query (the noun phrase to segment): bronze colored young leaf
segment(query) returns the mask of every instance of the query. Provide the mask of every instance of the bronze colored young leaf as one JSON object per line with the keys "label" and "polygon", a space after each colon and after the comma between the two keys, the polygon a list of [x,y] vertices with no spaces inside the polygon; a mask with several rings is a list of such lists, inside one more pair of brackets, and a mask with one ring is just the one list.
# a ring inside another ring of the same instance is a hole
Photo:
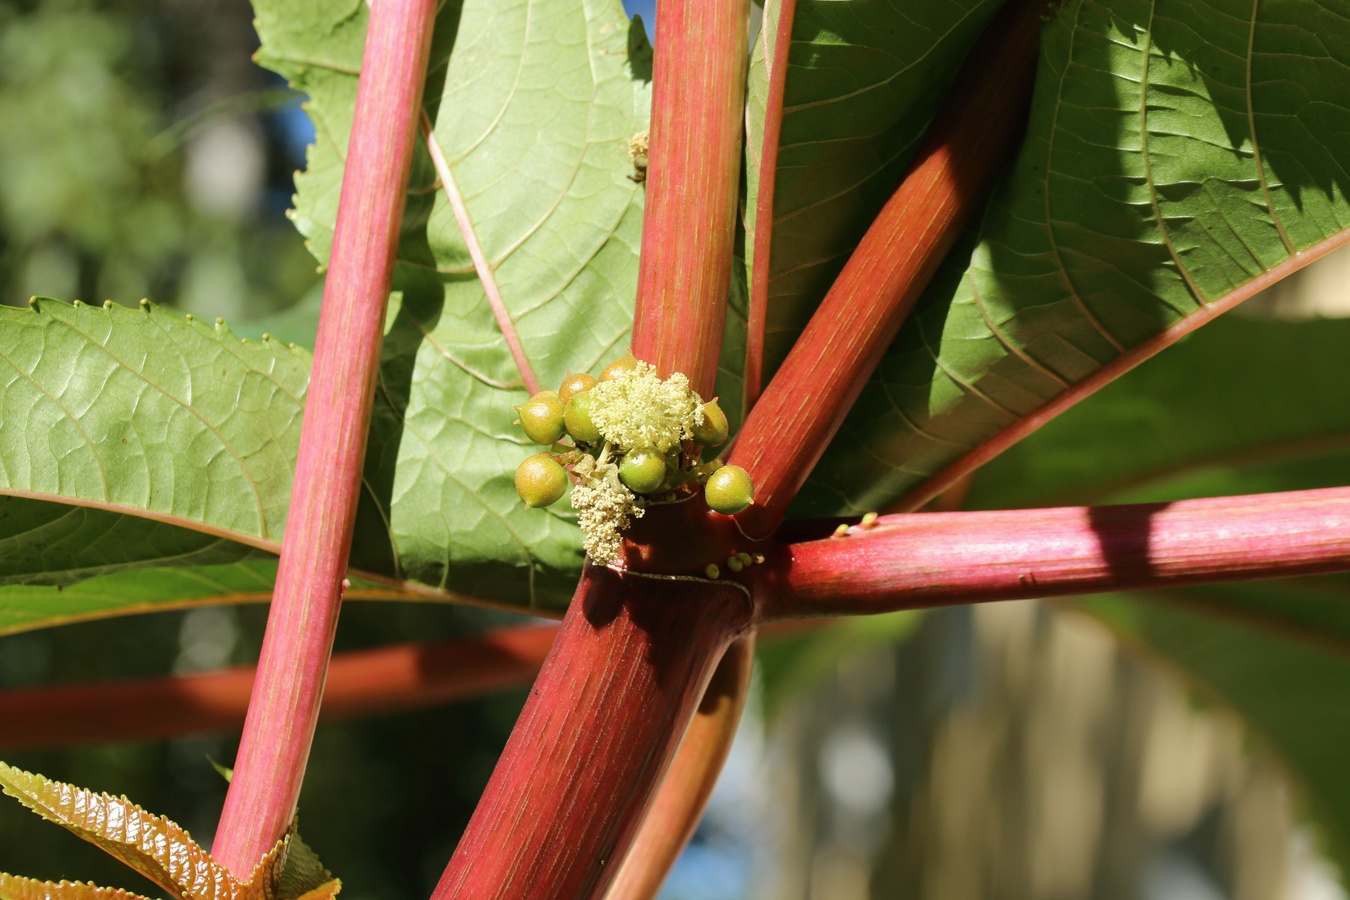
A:
{"label": "bronze colored young leaf", "polygon": [[140,895],[120,889],[99,887],[92,884],[66,881],[58,882],[46,882],[0,873],[0,900],[147,900]]}
{"label": "bronze colored young leaf", "polygon": [[[341,885],[321,864],[313,852],[293,833],[285,837],[262,859],[247,882],[240,882],[174,822],[151,814],[124,798],[79,788],[19,770],[0,761],[0,789],[46,819],[64,827],[112,855],[181,900],[326,900],[337,895]],[[145,900],[122,890],[67,882],[54,884],[0,874],[0,900]]]}
{"label": "bronze colored young leaf", "polygon": [[44,818],[64,827],[135,869],[178,898],[198,900],[221,900],[238,896],[241,885],[182,829],[171,821],[148,813],[125,798],[90,791],[47,779],[0,763],[0,788]]}

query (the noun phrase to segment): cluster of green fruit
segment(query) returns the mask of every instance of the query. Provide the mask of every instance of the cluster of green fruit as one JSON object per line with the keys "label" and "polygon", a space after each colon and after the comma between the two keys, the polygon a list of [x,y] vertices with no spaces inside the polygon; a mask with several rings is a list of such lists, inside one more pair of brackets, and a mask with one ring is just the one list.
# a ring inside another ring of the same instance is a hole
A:
{"label": "cluster of green fruit", "polygon": [[703,448],[719,446],[727,440],[730,424],[716,400],[704,402],[680,372],[662,380],[652,367],[629,354],[606,367],[598,379],[586,374],[569,374],[558,391],[540,391],[517,409],[521,427],[530,441],[551,447],[570,436],[572,448],[539,453],[521,462],[515,477],[516,490],[528,507],[548,506],[560,499],[573,479],[572,503],[587,536],[586,547],[593,560],[602,564],[617,558],[622,531],[652,503],[683,501],[701,488],[710,509],[733,516],[753,503],[753,485],[743,468],[701,461]]}

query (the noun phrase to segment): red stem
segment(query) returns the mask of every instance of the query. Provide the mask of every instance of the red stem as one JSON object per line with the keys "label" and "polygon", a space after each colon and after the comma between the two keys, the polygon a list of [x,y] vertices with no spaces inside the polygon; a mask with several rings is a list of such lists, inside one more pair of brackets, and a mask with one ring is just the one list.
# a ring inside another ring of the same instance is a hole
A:
{"label": "red stem", "polygon": [[[15,749],[130,740],[162,739],[238,728],[243,724],[256,672],[252,666],[214,672],[108,683],[65,685],[0,692],[0,720],[7,724],[0,732],[0,748]],[[556,625],[498,629],[473,638],[432,644],[406,644],[334,655],[330,665],[320,715],[325,720],[419,708],[474,697],[527,683],[537,672],[557,632]]]}
{"label": "red stem", "polygon": [[747,347],[744,377],[744,409],[750,410],[759,398],[762,388],[764,343],[767,319],[776,179],[787,72],[796,0],[782,0],[778,7],[776,28],[773,35],[772,56],[766,60],[768,88],[758,171],[758,192],[756,201],[747,331]]}
{"label": "red stem", "polygon": [[606,895],[613,900],[636,900],[655,897],[701,819],[733,743],[748,694],[754,659],[755,636],[752,631],[733,642],[722,658],[699,705],[698,713],[688,728],[631,849]]}
{"label": "red stem", "polygon": [[239,878],[246,878],[292,822],[311,745],[338,616],[353,531],[367,431],[379,365],[385,309],[397,247],[436,6],[435,0],[383,0],[372,7],[319,328],[289,513],[257,681],[214,846],[214,857]]}
{"label": "red stem", "polygon": [[687,579],[643,577],[587,566],[555,643],[473,817],[432,897],[437,900],[455,897],[541,898],[590,897],[603,892],[636,834],[645,809],[724,649],[750,621],[749,597],[738,586]]}
{"label": "red stem", "polygon": [[787,545],[774,566],[768,568],[759,614],[766,621],[802,616],[867,614],[951,604],[1160,587],[1322,573],[1350,570],[1350,487],[1133,505],[982,512],[910,514],[882,517],[869,529],[854,527],[847,536]]}
{"label": "red stem", "polygon": [[984,205],[986,191],[1022,128],[1033,77],[1044,0],[1016,0],[999,14],[976,46],[902,184],[873,223],[745,423],[729,461],[748,470],[755,483],[755,505],[737,518],[748,534],[762,537],[772,532],[900,328],[901,323],[969,219]]}
{"label": "red stem", "polygon": [[662,376],[684,371],[696,391],[710,398],[716,378],[730,281],[740,175],[740,152],[744,102],[749,0],[702,0],[696,3],[660,0],[657,7],[649,161],[632,349],[637,357],[655,365]]}

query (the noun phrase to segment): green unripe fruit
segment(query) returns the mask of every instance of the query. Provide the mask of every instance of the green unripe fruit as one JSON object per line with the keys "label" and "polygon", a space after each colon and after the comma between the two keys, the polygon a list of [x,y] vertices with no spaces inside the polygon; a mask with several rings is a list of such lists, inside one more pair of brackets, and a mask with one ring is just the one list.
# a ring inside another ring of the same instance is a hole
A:
{"label": "green unripe fruit", "polygon": [[565,407],[563,419],[567,433],[579,442],[592,443],[600,439],[600,433],[591,420],[590,411],[592,396],[589,392],[582,392],[572,397]]}
{"label": "green unripe fruit", "polygon": [[727,417],[715,399],[704,404],[702,408],[704,418],[703,423],[693,428],[693,440],[700,445],[711,447],[719,446],[726,441],[729,435],[729,423]]}
{"label": "green unripe fruit", "polygon": [[520,423],[527,437],[533,442],[544,445],[552,445],[562,437],[564,430],[564,405],[555,392],[547,391],[535,394],[524,404],[517,408]]}
{"label": "green unripe fruit", "polygon": [[665,481],[666,471],[666,462],[663,455],[650,448],[640,448],[627,453],[619,466],[619,478],[626,486],[637,494],[649,494],[660,488]]}
{"label": "green unripe fruit", "polygon": [[526,459],[519,465],[515,477],[515,488],[527,508],[548,506],[560,499],[565,492],[568,484],[568,477],[563,467],[547,453],[539,453]]}
{"label": "green unripe fruit", "polygon": [[630,352],[606,366],[599,377],[599,381],[610,381],[637,368],[639,360]]}
{"label": "green unripe fruit", "polygon": [[753,502],[753,485],[747,472],[739,466],[723,466],[712,474],[705,486],[705,500],[708,506],[715,511],[728,515],[734,515],[749,507]]}
{"label": "green unripe fruit", "polygon": [[586,373],[570,373],[561,385],[558,393],[561,400],[565,405],[576,395],[589,390],[597,384],[597,379]]}

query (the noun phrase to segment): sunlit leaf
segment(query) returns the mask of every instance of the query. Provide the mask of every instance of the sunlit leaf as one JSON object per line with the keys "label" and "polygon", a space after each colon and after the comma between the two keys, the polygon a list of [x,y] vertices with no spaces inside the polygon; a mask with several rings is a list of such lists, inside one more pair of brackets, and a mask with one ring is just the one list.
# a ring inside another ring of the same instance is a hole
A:
{"label": "sunlit leaf", "polygon": [[[1001,5],[1000,0],[947,0],[937,3],[881,3],[802,0],[796,3],[785,93],[775,192],[765,355],[766,377],[777,368],[863,233],[899,183],[912,154],[971,43]],[[749,196],[746,205],[747,257],[752,266],[760,161],[769,82],[766,59],[770,59],[781,3],[767,2],[765,18],[749,72],[747,162]]]}
{"label": "sunlit leaf", "polygon": [[[639,26],[631,27],[617,0],[469,2],[445,4],[438,18],[426,103],[435,131],[531,367],[546,386],[555,386],[568,371],[596,370],[627,349],[640,234],[642,188],[630,180],[627,139],[647,126],[649,56]],[[389,524],[402,573],[429,585],[529,605],[561,605],[570,597],[581,559],[579,533],[565,504],[545,512],[524,510],[513,491],[513,469],[530,451],[512,421],[526,393],[438,178],[423,151],[416,157],[395,278],[401,304],[391,315],[366,473]],[[297,196],[296,222],[321,260],[327,260],[366,20],[365,7],[330,1],[299,5],[272,0],[256,4],[263,47],[259,58],[308,94],[318,137]],[[377,519],[367,519],[357,535],[357,547],[389,543]]]}
{"label": "sunlit leaf", "polygon": [[1080,2],[1065,3],[1045,28],[1042,59],[1027,139],[1013,170],[985,216],[977,246],[967,243],[909,321],[798,502],[798,513],[859,512],[886,506],[964,456],[1018,431],[1030,417],[1118,360],[1137,360],[1271,270],[1302,252],[1342,241],[1350,221],[1346,172],[1350,170],[1350,7],[1307,0],[1257,4],[1227,0],[1212,3]]}

